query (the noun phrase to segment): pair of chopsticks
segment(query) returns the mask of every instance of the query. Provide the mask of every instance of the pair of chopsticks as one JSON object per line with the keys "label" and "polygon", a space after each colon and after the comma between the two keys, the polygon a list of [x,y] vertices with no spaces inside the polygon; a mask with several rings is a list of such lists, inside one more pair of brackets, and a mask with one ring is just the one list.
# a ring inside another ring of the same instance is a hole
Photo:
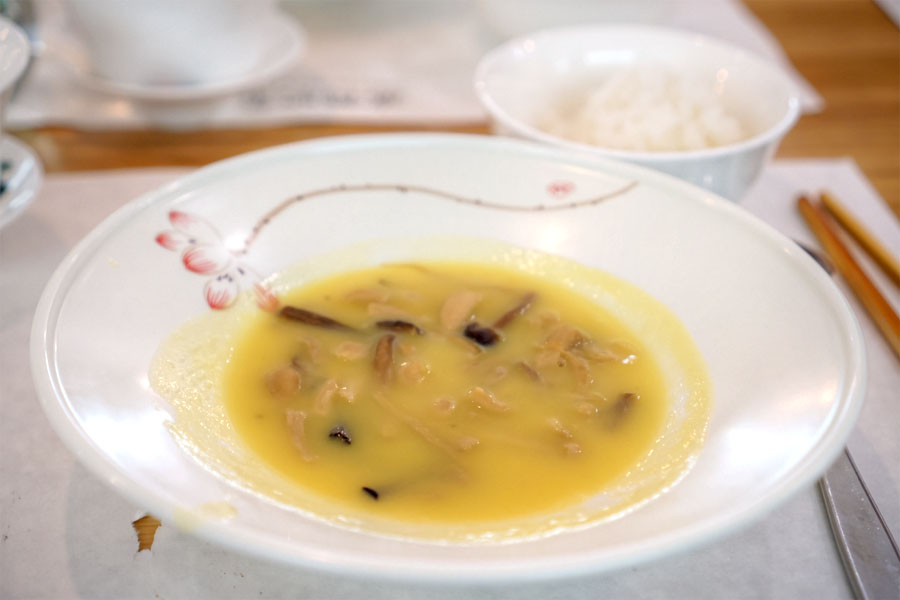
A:
{"label": "pair of chopsticks", "polygon": [[885,247],[830,194],[823,191],[820,195],[821,203],[814,203],[804,196],[798,198],[798,209],[842,276],[860,301],[895,353],[900,357],[900,318],[854,258],[840,236],[841,225],[872,258],[894,284],[900,288],[900,263]]}

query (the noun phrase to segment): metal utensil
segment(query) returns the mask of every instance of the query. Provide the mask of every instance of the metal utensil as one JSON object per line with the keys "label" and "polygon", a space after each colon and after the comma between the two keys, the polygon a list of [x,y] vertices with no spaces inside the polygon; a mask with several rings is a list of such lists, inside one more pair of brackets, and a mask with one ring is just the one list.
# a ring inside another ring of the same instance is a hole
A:
{"label": "metal utensil", "polygon": [[[834,537],[839,549],[843,564],[855,596],[861,600],[880,600],[900,597],[900,550],[862,478],[848,450],[845,448],[833,465],[828,469],[819,481],[819,485]],[[812,248],[796,242],[831,275],[835,269],[828,258]]]}
{"label": "metal utensil", "polygon": [[862,600],[879,600],[900,597],[900,551],[849,453],[846,448],[818,482],[845,570],[856,597]]}

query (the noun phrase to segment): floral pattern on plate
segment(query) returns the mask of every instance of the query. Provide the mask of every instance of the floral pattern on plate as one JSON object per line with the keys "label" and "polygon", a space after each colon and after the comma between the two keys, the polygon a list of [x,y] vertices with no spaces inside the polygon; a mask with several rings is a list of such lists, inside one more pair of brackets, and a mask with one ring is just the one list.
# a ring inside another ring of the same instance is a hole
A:
{"label": "floral pattern on plate", "polygon": [[265,310],[274,310],[278,303],[271,291],[261,282],[262,278],[248,266],[240,261],[238,255],[226,248],[222,239],[216,228],[200,217],[179,211],[173,210],[167,214],[173,229],[159,233],[155,239],[158,244],[166,249],[181,253],[182,262],[187,270],[197,274],[210,276],[204,287],[204,297],[211,308],[216,309],[228,308],[234,303],[243,286],[248,285],[253,289],[258,305]]}
{"label": "floral pattern on plate", "polygon": [[[397,184],[343,184],[302,193],[282,201],[260,218],[252,228],[242,247],[236,250],[229,250],[215,227],[201,217],[176,210],[168,212],[168,219],[173,228],[159,233],[155,239],[159,245],[169,250],[180,252],[184,266],[193,273],[212,276],[204,286],[204,296],[211,309],[225,309],[232,305],[245,284],[252,287],[258,304],[264,310],[276,310],[279,302],[262,281],[262,277],[239,259],[248,252],[262,229],[293,204],[317,197],[352,192],[381,192],[418,193],[453,202],[497,210],[518,211],[546,211],[565,210],[594,205],[609,199],[626,194],[636,186],[637,182],[630,182],[613,191],[585,199],[558,204],[539,204],[528,206],[502,204],[477,198],[471,198],[424,186]],[[559,201],[575,191],[575,184],[567,180],[554,180],[547,184],[544,191],[552,199]]]}

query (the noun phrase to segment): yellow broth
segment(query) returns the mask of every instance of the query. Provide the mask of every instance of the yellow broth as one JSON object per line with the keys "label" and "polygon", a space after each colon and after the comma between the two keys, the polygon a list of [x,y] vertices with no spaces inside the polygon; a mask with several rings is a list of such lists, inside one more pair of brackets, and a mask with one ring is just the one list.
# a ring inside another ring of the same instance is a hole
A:
{"label": "yellow broth", "polygon": [[[661,431],[669,406],[663,373],[641,341],[618,320],[589,299],[548,279],[497,265],[459,263],[388,264],[335,276],[289,290],[279,298],[282,303],[343,324],[302,322],[276,312],[254,315],[237,338],[224,374],[224,402],[233,426],[252,451],[285,477],[350,512],[420,523],[469,523],[507,520],[560,510],[600,493],[648,453]],[[489,344],[484,329],[498,336]]]}

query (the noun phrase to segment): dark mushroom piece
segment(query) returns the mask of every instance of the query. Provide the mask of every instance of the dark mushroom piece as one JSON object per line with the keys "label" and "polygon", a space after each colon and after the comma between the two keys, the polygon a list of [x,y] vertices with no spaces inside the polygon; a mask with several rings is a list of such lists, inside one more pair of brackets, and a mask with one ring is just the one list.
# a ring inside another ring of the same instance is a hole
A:
{"label": "dark mushroom piece", "polygon": [[302,308],[291,306],[284,306],[279,313],[284,318],[312,326],[330,329],[354,331],[352,327],[331,318]]}
{"label": "dark mushroom piece", "polygon": [[329,438],[338,440],[348,445],[352,445],[352,440],[350,435],[344,426],[338,425],[330,430],[328,436]]}
{"label": "dark mushroom piece", "polygon": [[414,333],[418,335],[423,335],[424,331],[416,325],[410,322],[402,320],[384,320],[376,322],[376,327],[380,329],[384,329],[401,333]]}
{"label": "dark mushroom piece", "polygon": [[508,311],[495,321],[492,327],[495,329],[502,329],[508,325],[517,317],[525,313],[530,307],[537,296],[535,292],[530,292],[524,296],[518,305]]}
{"label": "dark mushroom piece", "polygon": [[489,327],[480,325],[476,322],[472,322],[465,327],[463,333],[466,338],[470,339],[481,346],[490,346],[497,342],[500,338],[499,334],[493,329]]}
{"label": "dark mushroom piece", "polygon": [[388,382],[391,378],[393,359],[393,344],[396,337],[392,334],[386,334],[378,340],[373,361],[373,366],[382,382]]}

